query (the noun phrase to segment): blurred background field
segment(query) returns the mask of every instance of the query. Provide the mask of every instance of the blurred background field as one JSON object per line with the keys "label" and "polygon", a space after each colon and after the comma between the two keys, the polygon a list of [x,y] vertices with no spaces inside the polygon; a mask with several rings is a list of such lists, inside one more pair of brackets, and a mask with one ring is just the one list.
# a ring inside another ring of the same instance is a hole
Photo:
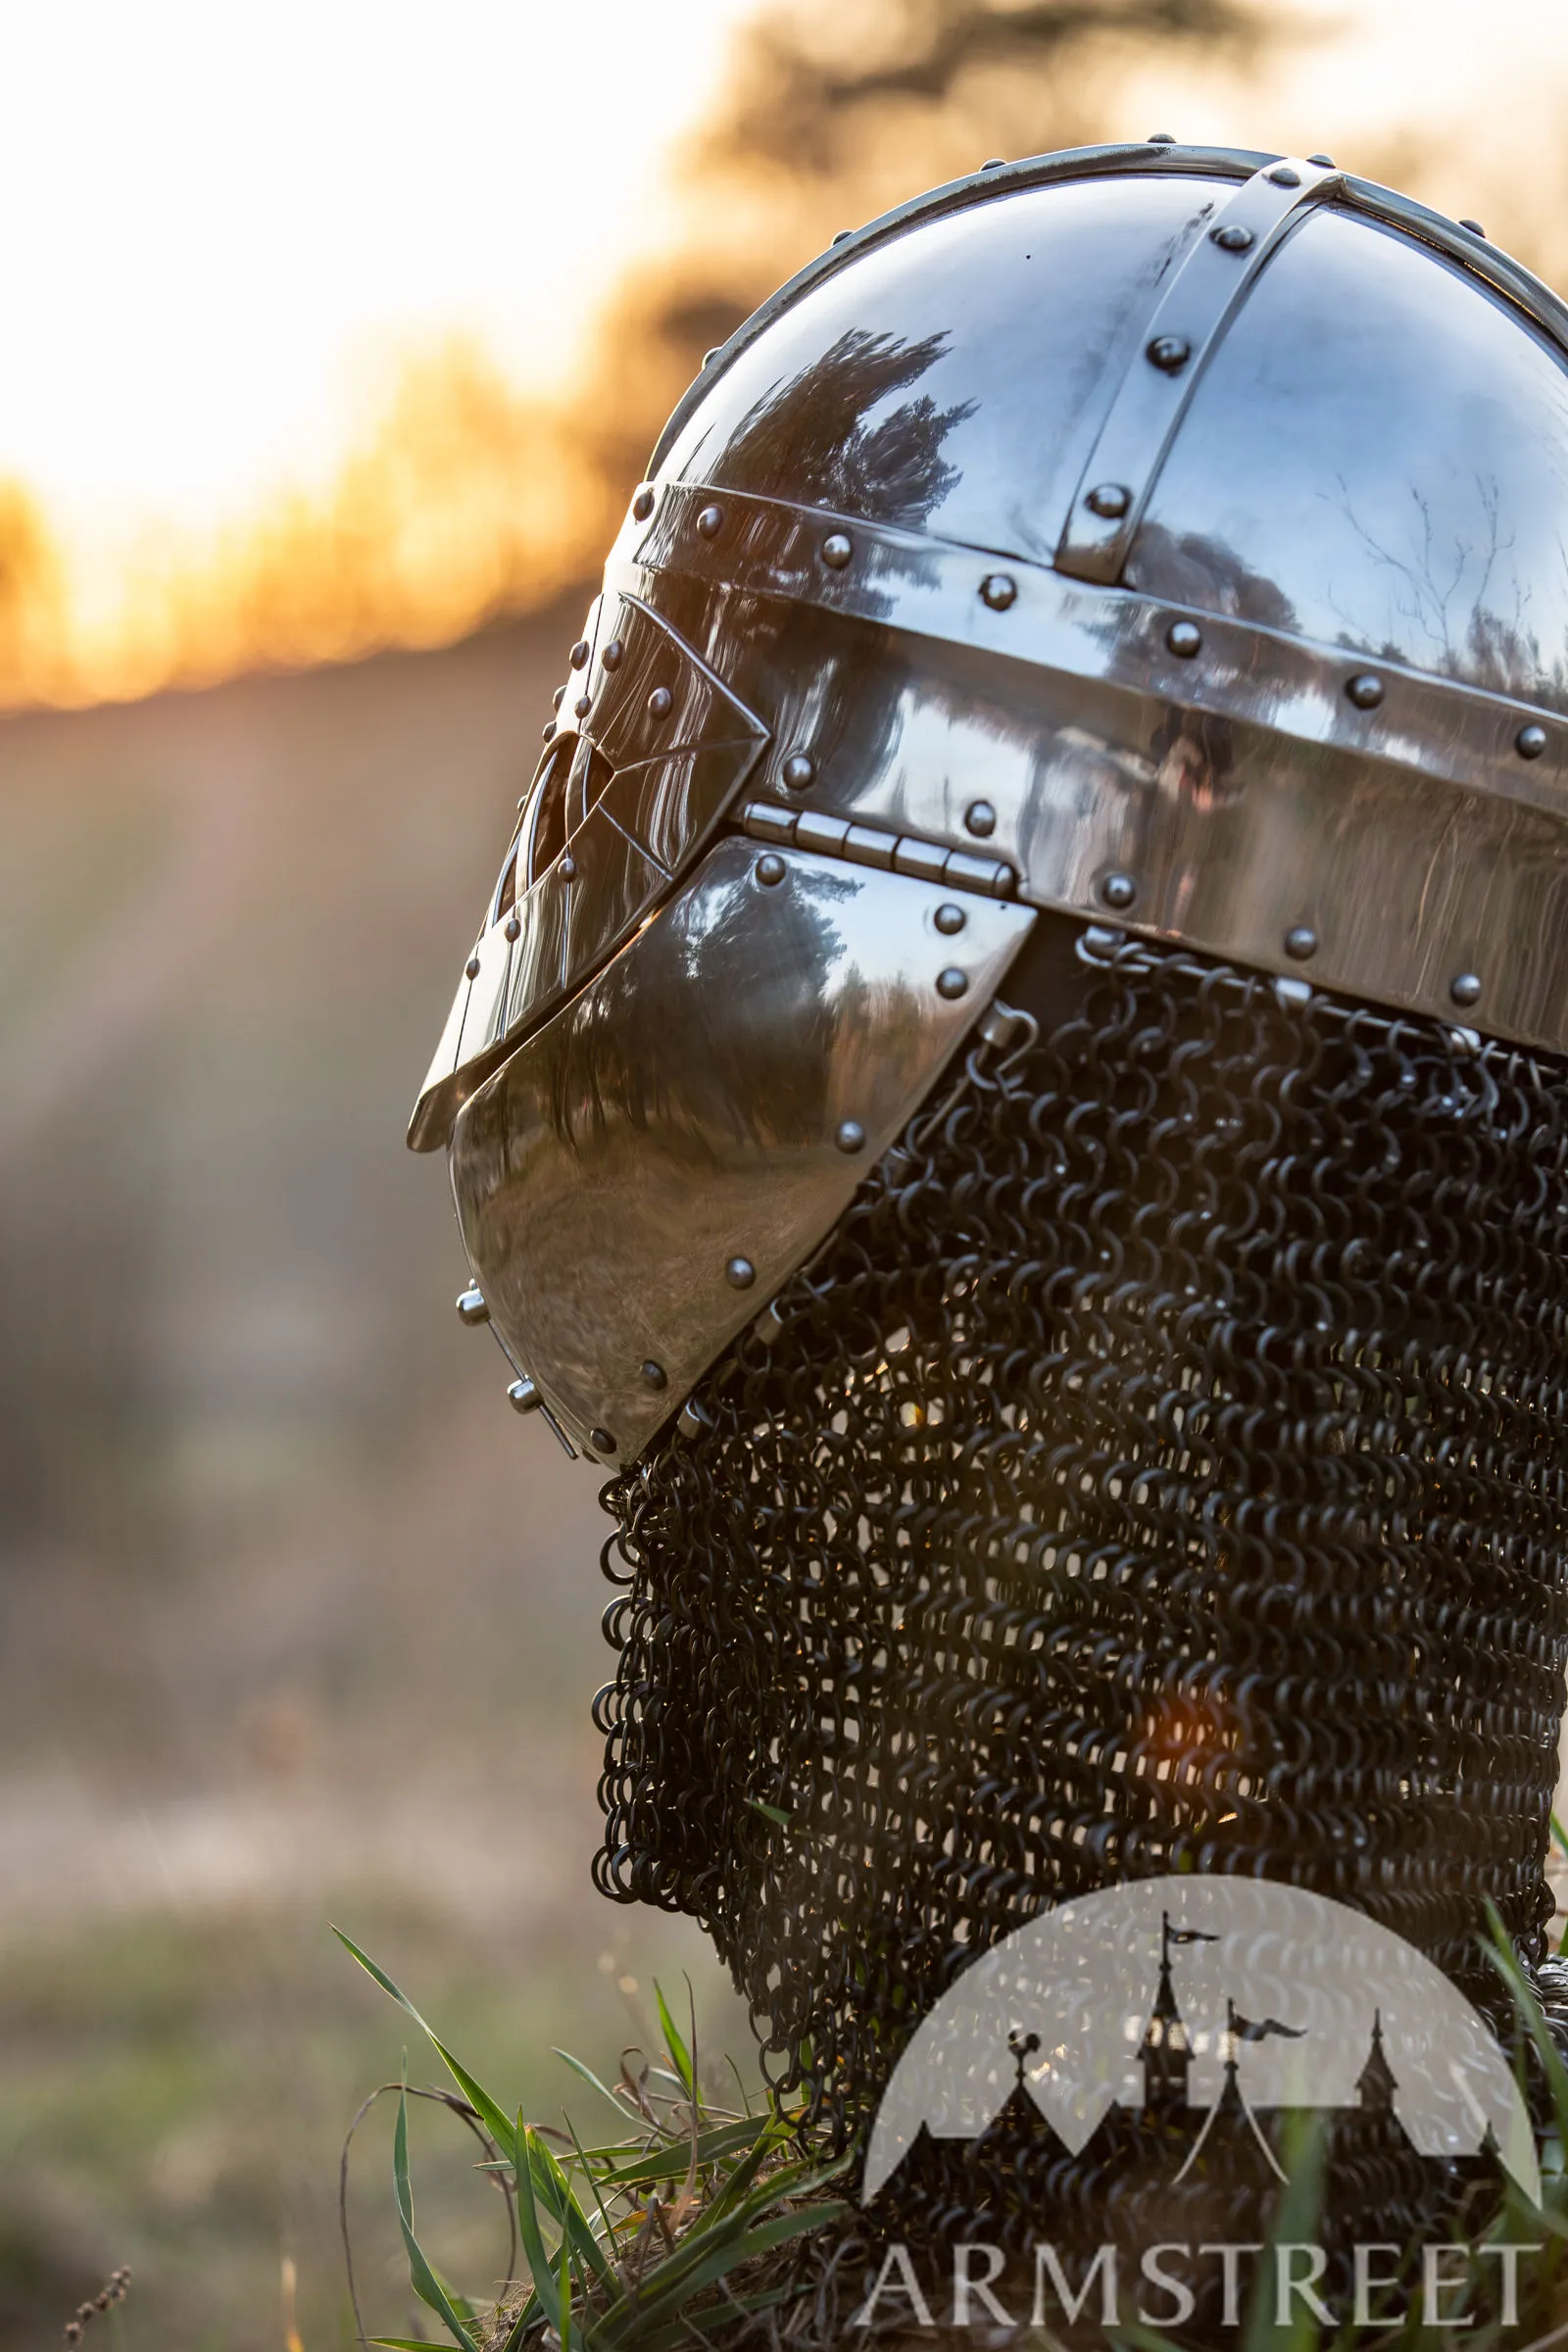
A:
{"label": "blurred background field", "polygon": [[[571,24],[525,6],[215,12],[162,0],[129,18],[66,4],[0,32],[17,130],[0,168],[20,244],[6,285],[17,359],[0,393],[0,2343],[42,2346],[118,2263],[136,2273],[120,2324],[127,2347],[285,2348],[284,2261],[305,2352],[349,2341],[335,2221],[338,2144],[358,2101],[398,2066],[406,2025],[330,1940],[335,1918],[402,1981],[482,2077],[547,2117],[569,2092],[554,2042],[607,2069],[645,2027],[650,1983],[692,1976],[707,2048],[748,2058],[746,2024],[693,1932],[605,1905],[589,1886],[599,1749],[586,1707],[606,1669],[593,1475],[506,1409],[501,1356],[451,1313],[464,1269],[439,1163],[406,1156],[401,1136],[607,538],[660,422],[710,345],[837,229],[986,157],[1145,131],[1316,151],[1471,216],[1546,271],[1568,277],[1568,36],[1539,0],[1476,12],[1400,0],[1281,10],[1231,0],[670,0],[657,13],[610,1]],[[478,2290],[498,2279],[506,2242],[456,2127],[421,2110],[413,2124],[427,2243]],[[356,2238],[371,2327],[417,2331],[393,2232],[385,2112],[367,2127],[355,2180]],[[277,409],[240,392],[270,366]],[[358,392],[325,394],[335,350]]]}

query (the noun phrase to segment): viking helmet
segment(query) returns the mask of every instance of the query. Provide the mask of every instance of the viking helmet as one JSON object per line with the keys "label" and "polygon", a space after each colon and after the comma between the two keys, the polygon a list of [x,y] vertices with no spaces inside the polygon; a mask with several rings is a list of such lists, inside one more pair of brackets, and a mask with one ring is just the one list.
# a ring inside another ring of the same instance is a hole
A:
{"label": "viking helmet", "polygon": [[413,1125],[416,1147],[447,1145],[475,1292],[518,1372],[513,1395],[612,1471],[614,1683],[603,1696],[606,1890],[691,1911],[713,1929],[780,2067],[846,2122],[927,2001],[971,1952],[1061,1893],[1177,1869],[1279,1874],[1365,1906],[1464,1979],[1489,1895],[1529,1956],[1550,1912],[1542,1871],[1568,1636],[1568,313],[1480,233],[1310,160],[1152,143],[987,168],[840,240],[714,353],[663,434],[609,561]]}

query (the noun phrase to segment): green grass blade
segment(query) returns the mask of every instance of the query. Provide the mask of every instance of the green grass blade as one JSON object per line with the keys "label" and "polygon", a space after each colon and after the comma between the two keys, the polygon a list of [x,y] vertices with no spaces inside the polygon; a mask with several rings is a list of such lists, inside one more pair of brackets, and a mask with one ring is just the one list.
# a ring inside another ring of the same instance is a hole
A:
{"label": "green grass blade", "polygon": [[562,2048],[553,2046],[553,2054],[559,2057],[585,2082],[610,2102],[623,2122],[630,2124],[634,2119],[623,2101],[614,2094],[592,2070],[570,2053]]}
{"label": "green grass blade", "polygon": [[400,2225],[410,2267],[411,2281],[416,2294],[438,2316],[463,2352],[478,2352],[475,2339],[454,2306],[450,2296],[421,2250],[414,2230],[412,2196],[408,2161],[406,2080],[400,2091],[394,2141],[394,2183]]}
{"label": "green grass blade", "polygon": [[695,2104],[697,2094],[694,2067],[689,2048],[675,2026],[657,1978],[654,1983],[657,2009],[667,2051],[674,2064],[680,2082]]}
{"label": "green grass blade", "polygon": [[[684,2178],[691,2160],[691,2141],[639,2155],[628,2163],[595,2174],[596,2182],[603,2187],[641,2186],[664,2179]],[[759,2118],[713,2128],[698,2135],[696,2144],[698,2168],[703,2169],[752,2148],[760,2137],[775,2131],[771,2118]]]}
{"label": "green grass blade", "polygon": [[514,2139],[519,2159],[516,2170],[516,2194],[519,2230],[535,2294],[552,2326],[560,2332],[560,2292],[544,2243],[536,2200],[532,2155],[533,2134],[518,2112]]}
{"label": "green grass blade", "polygon": [[601,2280],[609,2281],[612,2269],[563,2168],[535,2131],[529,2130],[529,2167],[534,2188],[543,2198],[580,2262],[586,2264]]}
{"label": "green grass blade", "polygon": [[419,2027],[434,2047],[483,2124],[504,2154],[514,2149],[514,2129],[508,2118],[479,2082],[454,2057],[399,1986],[348,1936],[333,1925],[332,1932],[357,1962]]}
{"label": "green grass blade", "polygon": [[845,2218],[852,2208],[834,2199],[746,2230],[721,2231],[721,2244],[700,2244],[692,2261],[680,2263],[689,2241],[652,2273],[641,2291],[628,2295],[620,2308],[602,2326],[599,2338],[606,2352],[615,2352],[615,2347],[643,2347],[645,2330],[668,2321],[718,2280],[741,2266],[794,2238]]}

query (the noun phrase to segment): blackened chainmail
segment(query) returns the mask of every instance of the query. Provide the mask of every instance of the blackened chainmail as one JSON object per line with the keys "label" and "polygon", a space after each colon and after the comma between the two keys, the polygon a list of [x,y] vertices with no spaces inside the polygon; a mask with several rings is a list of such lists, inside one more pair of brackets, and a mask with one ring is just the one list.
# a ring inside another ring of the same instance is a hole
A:
{"label": "blackened chainmail", "polygon": [[750,2003],[779,2090],[803,2088],[842,2141],[871,2108],[909,2031],[970,1957],[1048,1903],[1124,1878],[1188,1869],[1271,1875],[1361,1906],[1495,2005],[1476,1942],[1490,1895],[1527,1962],[1541,1961],[1551,1905],[1544,1876],[1567,1638],[1568,1078],[1560,1064],[1426,1020],[1395,1017],[1117,935],[1045,922],[1006,993],[1036,1016],[946,1076],[814,1258],[699,1387],[696,1436],[672,1426],[604,1494],[618,1530],[605,1549],[617,1675],[595,1707],[606,1736],[604,1891],[690,1913],[706,1925]]}

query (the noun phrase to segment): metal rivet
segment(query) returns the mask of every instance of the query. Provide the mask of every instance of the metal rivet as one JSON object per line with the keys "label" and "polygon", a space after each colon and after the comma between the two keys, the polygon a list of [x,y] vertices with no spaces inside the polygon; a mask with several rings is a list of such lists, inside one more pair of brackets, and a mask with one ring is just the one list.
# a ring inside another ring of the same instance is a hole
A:
{"label": "metal rivet", "polygon": [[1479,220],[1472,219],[1464,219],[1459,221],[1458,225],[1484,240],[1486,239],[1486,232],[1483,225]]}
{"label": "metal rivet", "polygon": [[1473,1006],[1480,1000],[1483,985],[1480,976],[1472,972],[1461,972],[1451,980],[1448,992],[1451,1000],[1456,1005],[1463,1007]]}
{"label": "metal rivet", "polygon": [[820,552],[823,563],[830,568],[841,569],[848,565],[853,556],[853,544],[848,534],[836,532],[827,536],[822,544]]}
{"label": "metal rivet", "polygon": [[1315,168],[1327,170],[1335,169],[1334,159],[1330,156],[1321,153],[1310,156],[1305,160]]}
{"label": "metal rivet", "polygon": [[983,163],[980,168],[982,172],[991,172],[1004,168],[1006,159],[1001,158],[992,158]]}
{"label": "metal rivet", "polygon": [[757,881],[764,887],[773,887],[782,882],[787,870],[784,859],[775,853],[769,852],[758,858],[754,869]]}
{"label": "metal rivet", "polygon": [[507,1396],[514,1410],[523,1415],[538,1408],[542,1401],[537,1386],[529,1376],[523,1375],[508,1387]]}
{"label": "metal rivet", "polygon": [[1145,143],[1151,145],[1174,145],[1176,142],[1174,134],[1164,133],[1151,134]]}
{"label": "metal rivet", "polygon": [[1385,696],[1385,687],[1381,678],[1372,673],[1362,673],[1350,678],[1346,687],[1347,696],[1353,706],[1362,710],[1374,710],[1382,704]]}
{"label": "metal rivet", "polygon": [[616,636],[607,645],[601,657],[603,667],[607,670],[612,671],[619,666],[623,656],[622,641]]}
{"label": "metal rivet", "polygon": [[835,1134],[835,1143],[840,1152],[849,1154],[858,1153],[864,1147],[867,1138],[863,1126],[856,1120],[848,1119],[840,1123]]}
{"label": "metal rivet", "polygon": [[715,346],[710,348],[703,356],[702,367],[706,369],[718,356],[723,346]]}
{"label": "metal rivet", "polygon": [[1147,347],[1147,356],[1152,365],[1164,371],[1173,373],[1179,371],[1186,364],[1191,356],[1191,344],[1181,336],[1163,335],[1153,338]]}
{"label": "metal rivet", "polygon": [[575,861],[570,853],[566,852],[558,859],[557,870],[561,878],[569,882],[575,878],[577,870]]}
{"label": "metal rivet", "polygon": [[797,751],[789,755],[782,763],[781,772],[782,779],[787,788],[793,791],[805,791],[813,780],[815,772],[814,762],[808,754]]}
{"label": "metal rivet", "polygon": [[574,714],[578,719],[586,718],[591,709],[591,698],[585,694],[578,698],[573,707]]}
{"label": "metal rivet", "polygon": [[1255,242],[1254,232],[1238,221],[1221,224],[1211,231],[1211,241],[1224,251],[1238,254],[1250,250]]}
{"label": "metal rivet", "polygon": [[592,1444],[597,1451],[604,1454],[611,1454],[617,1450],[613,1436],[606,1430],[596,1427],[590,1433]]}
{"label": "metal rivet", "polygon": [[1131,503],[1131,493],[1124,485],[1108,483],[1096,486],[1087,495],[1086,504],[1096,515],[1108,519],[1120,518],[1128,513]]}
{"label": "metal rivet", "polygon": [[634,518],[640,521],[646,519],[652,514],[655,503],[655,494],[650,487],[642,487],[633,498],[631,510]]}
{"label": "metal rivet", "polygon": [[456,1309],[460,1319],[466,1327],[476,1327],[489,1322],[489,1309],[478,1285],[471,1281],[456,1299]]}
{"label": "metal rivet", "polygon": [[977,800],[967,808],[964,817],[965,827],[971,835],[981,838],[989,837],[996,831],[997,813],[993,805],[985,800]]}
{"label": "metal rivet", "polygon": [[1198,625],[1190,620],[1178,620],[1172,623],[1166,634],[1166,644],[1171,652],[1182,659],[1192,659],[1200,651],[1202,642],[1201,633]]}
{"label": "metal rivet", "polygon": [[1135,904],[1137,897],[1137,884],[1132,875],[1122,871],[1115,871],[1103,877],[1099,887],[1099,895],[1105,906],[1116,910],[1126,910]]}
{"label": "metal rivet", "polygon": [[1015,580],[1009,575],[1003,573],[994,573],[986,576],[981,584],[980,593],[983,602],[993,611],[1006,611],[1015,601],[1017,593]]}
{"label": "metal rivet", "polygon": [[936,909],[934,920],[936,930],[945,936],[953,936],[962,931],[967,919],[963,908],[954,903],[945,903]]}
{"label": "metal rivet", "polygon": [[548,744],[554,737],[558,730],[556,721],[552,720],[544,725],[541,731],[543,741]]}
{"label": "metal rivet", "polygon": [[653,1359],[646,1359],[641,1367],[640,1377],[645,1387],[654,1392],[662,1392],[667,1386],[667,1376],[663,1367]]}
{"label": "metal rivet", "polygon": [[1267,175],[1272,184],[1287,188],[1298,187],[1300,183],[1300,174],[1288,165],[1280,165],[1269,172]]}
{"label": "metal rivet", "polygon": [[710,540],[715,538],[723,527],[724,511],[721,505],[714,504],[704,508],[697,517],[697,528],[700,535]]}
{"label": "metal rivet", "polygon": [[836,247],[852,238],[856,232],[851,227],[834,234],[831,240],[831,245]]}
{"label": "metal rivet", "polygon": [[966,993],[969,984],[967,975],[960,967],[949,966],[940,972],[936,981],[936,988],[939,995],[946,1000],[953,1001],[959,999]]}
{"label": "metal rivet", "polygon": [[1309,925],[1298,925],[1287,931],[1284,940],[1284,951],[1292,959],[1301,961],[1307,960],[1315,955],[1319,945],[1318,936]]}
{"label": "metal rivet", "polygon": [[570,666],[574,669],[581,669],[588,661],[590,649],[587,639],[580,639],[572,645],[569,657]]}
{"label": "metal rivet", "polygon": [[514,911],[509,916],[504,928],[504,935],[509,942],[516,940],[520,933],[520,920]]}
{"label": "metal rivet", "polygon": [[466,977],[471,980],[477,977],[481,968],[480,958],[475,955],[470,956],[465,968]]}
{"label": "metal rivet", "polygon": [[660,719],[667,715],[672,706],[672,699],[668,689],[662,686],[653,690],[647,700],[647,710],[650,716]]}
{"label": "metal rivet", "polygon": [[756,1279],[756,1269],[752,1262],[743,1255],[735,1255],[728,1261],[725,1269],[726,1279],[731,1287],[742,1290],[752,1287]]}
{"label": "metal rivet", "polygon": [[1535,723],[1528,723],[1519,730],[1515,739],[1515,748],[1521,758],[1531,761],[1539,758],[1546,751],[1548,738],[1544,727]]}
{"label": "metal rivet", "polygon": [[563,701],[566,690],[564,685],[555,690],[552,697],[553,708],[559,712]]}

